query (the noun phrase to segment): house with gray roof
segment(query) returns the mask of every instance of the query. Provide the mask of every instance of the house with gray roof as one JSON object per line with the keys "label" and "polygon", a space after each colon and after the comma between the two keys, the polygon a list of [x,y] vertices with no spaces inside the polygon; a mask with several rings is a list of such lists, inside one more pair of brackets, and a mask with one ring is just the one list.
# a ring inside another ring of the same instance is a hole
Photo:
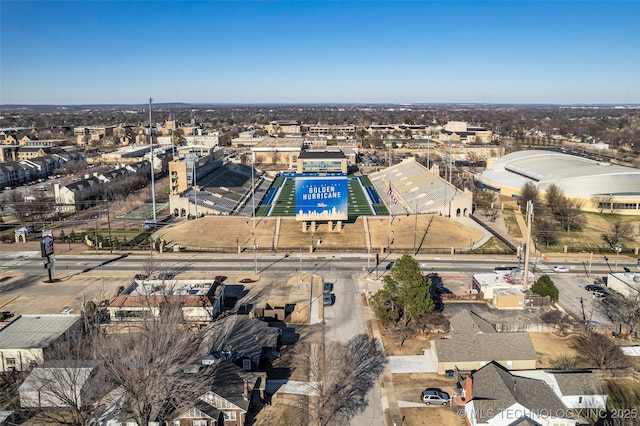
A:
{"label": "house with gray roof", "polygon": [[271,327],[268,323],[258,319],[242,315],[230,315],[219,319],[212,323],[207,330],[203,346],[209,348],[209,359],[213,360],[222,358],[226,361],[237,363],[247,370],[253,370],[257,368],[261,360],[273,358],[278,356],[280,329],[275,327]]}
{"label": "house with gray roof", "polygon": [[34,368],[19,388],[20,404],[21,408],[58,408],[75,407],[80,408],[91,405],[99,395],[98,390],[104,382],[104,378],[96,374],[97,368],[97,361],[70,361],[54,360]]}
{"label": "house with gray roof", "polygon": [[542,380],[552,389],[568,408],[573,409],[588,409],[595,410],[606,409],[607,399],[608,397],[603,385],[598,376],[594,372],[587,370],[564,370],[560,371],[548,370],[528,370],[526,371],[512,371],[511,373],[517,376],[525,377]]}
{"label": "house with gray roof", "polygon": [[544,381],[540,380],[512,375],[507,369],[495,362],[491,362],[467,377],[463,394],[466,401],[465,408],[465,416],[469,426],[517,425],[558,426],[575,426],[576,422],[570,410]]}
{"label": "house with gray roof", "polygon": [[64,314],[54,314],[50,315],[22,315],[0,330],[0,372],[11,371],[27,371],[34,367],[43,363],[47,360],[56,343],[75,330],[80,324],[80,315]]}
{"label": "house with gray roof", "polygon": [[530,337],[528,333],[490,333],[462,334],[453,334],[449,338],[432,340],[431,350],[438,364],[438,374],[444,374],[448,370],[472,371],[481,368],[494,360],[508,369],[536,369],[537,356]]}
{"label": "house with gray roof", "polygon": [[494,326],[489,322],[471,310],[463,309],[449,319],[450,326],[449,335],[462,334],[493,333],[497,332]]}
{"label": "house with gray roof", "polygon": [[230,362],[221,361],[216,370],[210,391],[201,396],[188,410],[178,413],[174,413],[171,424],[176,424],[192,426],[201,425],[232,425],[243,426],[247,420],[247,414],[260,408],[264,403],[266,379],[266,373],[260,372],[248,372]]}

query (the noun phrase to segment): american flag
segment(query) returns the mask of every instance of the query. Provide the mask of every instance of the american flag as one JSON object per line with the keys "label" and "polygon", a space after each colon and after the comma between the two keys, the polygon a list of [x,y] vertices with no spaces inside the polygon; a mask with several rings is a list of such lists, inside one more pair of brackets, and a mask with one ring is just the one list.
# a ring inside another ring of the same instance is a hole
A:
{"label": "american flag", "polygon": [[398,204],[398,201],[391,187],[391,185],[389,185],[388,191],[387,193],[391,201],[396,205]]}

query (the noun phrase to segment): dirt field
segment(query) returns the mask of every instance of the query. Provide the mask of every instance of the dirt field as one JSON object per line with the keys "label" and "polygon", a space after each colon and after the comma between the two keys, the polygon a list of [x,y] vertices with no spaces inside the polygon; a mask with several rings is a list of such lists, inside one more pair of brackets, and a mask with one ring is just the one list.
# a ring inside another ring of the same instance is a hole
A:
{"label": "dirt field", "polygon": [[[319,246],[335,249],[344,248],[348,249],[367,250],[364,218],[359,218],[352,223],[344,223],[342,232],[330,232],[327,224],[318,224],[315,230],[308,229],[303,233],[302,223],[290,218],[255,218],[256,225],[254,229],[252,218],[238,217],[216,217],[210,216],[194,220],[177,222],[158,231],[156,235],[170,244],[201,248],[214,247],[239,248],[252,251],[254,240],[260,249],[303,250],[308,251],[313,241],[314,248],[318,246],[318,239],[322,240]],[[414,248],[414,237],[416,246],[423,248],[467,248],[471,242],[479,241],[484,234],[477,229],[464,226],[454,220],[438,216],[418,215],[416,224],[416,216],[396,217],[391,225],[389,218],[367,218],[371,250],[376,253],[389,245],[392,251],[396,249],[408,250]]]}
{"label": "dirt field", "polygon": [[385,350],[386,356],[417,355],[422,355],[424,349],[429,349],[431,345],[430,340],[438,336],[428,334],[422,335],[416,335],[412,336],[403,343],[402,346],[399,346],[399,341],[393,333],[385,332],[384,326],[378,321],[378,326],[381,331],[382,339]]}
{"label": "dirt field", "polygon": [[442,407],[432,406],[434,407],[412,408],[404,408],[400,410],[404,419],[403,426],[432,426],[436,425],[441,426],[462,426],[466,425],[463,415],[464,411],[460,411],[460,415],[458,411],[463,409],[463,407],[457,407],[453,406],[449,407]]}
{"label": "dirt field", "polygon": [[[577,336],[573,335],[564,338],[556,336],[551,333],[529,333],[538,357],[537,368],[547,368],[551,366],[551,361],[563,355],[579,358],[579,353],[572,348]],[[577,367],[589,367],[585,364],[584,366],[580,361]]]}

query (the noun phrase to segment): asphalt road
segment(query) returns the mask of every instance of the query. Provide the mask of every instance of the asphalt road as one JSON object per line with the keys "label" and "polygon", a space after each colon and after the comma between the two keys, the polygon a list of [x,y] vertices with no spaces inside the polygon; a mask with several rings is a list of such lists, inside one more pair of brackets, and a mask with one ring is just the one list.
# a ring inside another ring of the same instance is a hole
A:
{"label": "asphalt road", "polygon": [[[268,275],[330,268],[338,272],[356,273],[364,270],[368,267],[375,273],[375,257],[368,258],[364,254],[346,255],[304,254],[300,256],[295,254],[288,257],[276,256],[227,255],[204,253],[195,254],[169,254],[151,256],[138,254],[132,255],[57,255],[54,262],[57,272],[88,273],[100,269],[106,275],[113,274],[117,275],[142,273],[150,261],[154,263],[155,268],[176,274],[203,273],[217,274],[221,271],[250,274],[258,273]],[[434,257],[418,256],[417,260],[424,272],[432,271],[440,273],[472,273],[489,272],[499,265],[518,266],[517,260],[510,261],[473,257]],[[0,273],[9,273],[14,270],[27,275],[45,275],[44,262],[40,257],[38,252],[0,252]],[[582,275],[586,277],[586,270],[581,262],[562,263],[572,271],[567,275]],[[592,275],[606,275],[609,270],[605,262],[593,262],[591,268]],[[377,270],[382,273],[388,263],[396,259],[395,255],[382,258]],[[556,276],[551,267],[547,265],[538,265],[536,271]]]}

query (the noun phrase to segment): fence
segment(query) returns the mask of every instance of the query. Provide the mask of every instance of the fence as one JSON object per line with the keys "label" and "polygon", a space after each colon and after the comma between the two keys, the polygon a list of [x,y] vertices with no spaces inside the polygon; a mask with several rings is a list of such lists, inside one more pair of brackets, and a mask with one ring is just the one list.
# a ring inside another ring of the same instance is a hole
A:
{"label": "fence", "polygon": [[506,333],[509,332],[552,332],[556,331],[556,327],[554,324],[550,324],[541,322],[529,322],[525,323],[519,322],[503,322],[494,324],[497,331]]}
{"label": "fence", "polygon": [[512,250],[511,254],[516,253],[517,249],[516,245],[511,242],[507,237],[503,235],[486,223],[474,215],[470,213],[469,217],[488,231]]}

